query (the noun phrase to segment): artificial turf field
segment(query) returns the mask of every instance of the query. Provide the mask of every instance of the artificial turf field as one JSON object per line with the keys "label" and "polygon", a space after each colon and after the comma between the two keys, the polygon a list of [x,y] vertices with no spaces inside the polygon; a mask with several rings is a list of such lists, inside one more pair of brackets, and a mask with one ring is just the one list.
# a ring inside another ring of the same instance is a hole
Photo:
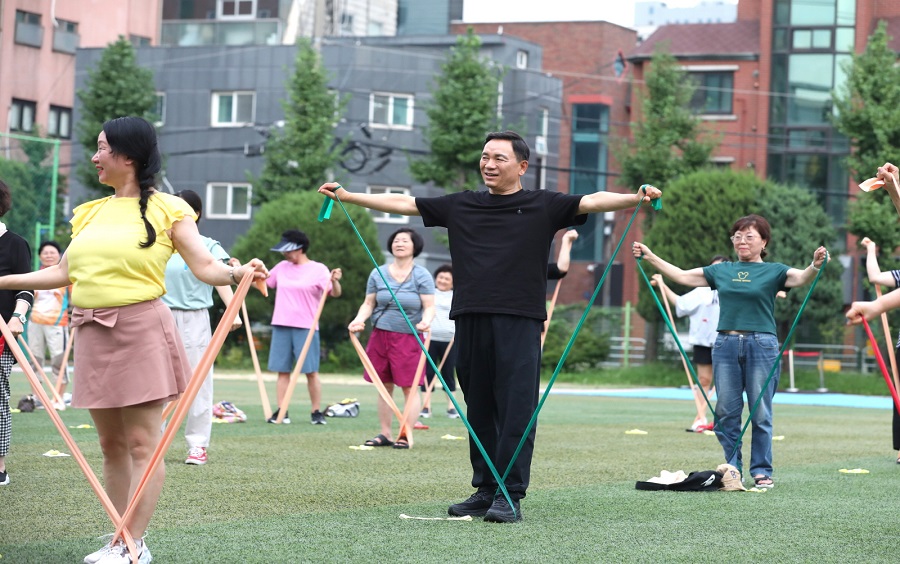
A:
{"label": "artificial turf field", "polygon": [[[374,387],[351,379],[325,375],[323,389],[325,404],[356,396],[362,404],[359,418],[328,420],[328,426],[311,426],[307,414],[308,399],[302,380],[296,389],[291,426],[264,423],[255,381],[244,378],[217,378],[215,400],[230,400],[250,416],[247,423],[215,425],[207,466],[185,466],[186,447],[180,433],[166,458],[166,484],[146,540],[156,562],[554,562],[897,562],[900,506],[900,467],[891,448],[889,410],[775,405],[775,435],[785,437],[774,443],[775,489],[764,493],[742,492],[684,493],[635,491],[634,484],[668,470],[712,470],[724,459],[715,437],[684,432],[692,417],[692,401],[550,395],[540,415],[529,496],[521,503],[525,521],[515,524],[403,519],[399,516],[446,517],[447,506],[471,494],[467,441],[443,439],[444,435],[466,436],[462,422],[444,417],[445,398],[435,395],[429,430],[416,432],[413,450],[382,448],[366,451],[349,449],[378,433]],[[6,463],[12,484],[0,488],[0,562],[74,563],[103,544],[96,537],[113,531],[111,524],[73,459],[43,457],[48,450],[67,450],[47,414],[13,414],[12,448]],[[100,457],[95,430],[69,428],[99,475]],[[66,410],[60,414],[69,427],[91,422],[86,410]],[[28,391],[22,374],[13,372],[12,405]],[[844,474],[839,469],[868,469],[868,474]],[[749,460],[749,430],[743,456]],[[647,431],[645,435],[625,434],[632,429]]]}

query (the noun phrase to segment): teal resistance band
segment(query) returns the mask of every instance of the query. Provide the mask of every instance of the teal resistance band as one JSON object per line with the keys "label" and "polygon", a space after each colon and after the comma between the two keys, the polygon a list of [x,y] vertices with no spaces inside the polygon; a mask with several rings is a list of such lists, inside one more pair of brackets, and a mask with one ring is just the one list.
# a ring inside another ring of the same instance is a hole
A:
{"label": "teal resistance band", "polygon": [[[419,337],[417,332],[380,269],[378,264],[366,244],[342,202],[335,193],[335,198],[346,216],[356,235],[386,286],[403,317],[439,380],[446,390],[447,385],[442,375]],[[453,395],[448,394],[453,405],[477,447],[487,463],[492,474],[499,484],[499,488],[515,514],[515,507],[503,480],[470,424],[461,407]],[[326,196],[317,219],[321,222],[329,218],[334,200]],[[335,190],[342,187],[338,185]]]}
{"label": "teal resistance band", "polygon": [[[504,482],[508,475],[537,419],[538,415],[541,410],[564,363],[567,358],[576,338],[583,326],[594,302],[598,295],[629,230],[637,215],[643,202],[642,198],[637,205],[627,225],[623,234],[607,264],[602,276],[595,289],[584,312],[567,344],[542,396],[537,407],[530,420],[503,476]],[[662,206],[661,199],[651,200],[651,205],[654,210],[660,210]],[[649,185],[645,184],[641,188],[645,193]]]}
{"label": "teal resistance band", "polygon": [[642,257],[638,257],[636,261],[639,270],[649,290],[660,313],[673,337],[683,359],[688,367],[694,382],[699,388],[706,403],[713,415],[714,423],[716,419],[715,411],[700,382],[694,367],[685,351],[675,330],[662,306],[654,289],[642,266]]}
{"label": "teal resistance band", "polygon": [[781,361],[784,352],[789,343],[801,316],[811,296],[813,291],[824,271],[828,261],[828,253],[826,252],[825,260],[818,272],[805,298],[800,307],[796,316],[779,352],[778,357],[770,370],[768,375],[761,389],[762,391],[750,411],[748,417],[743,426],[740,434],[735,443],[732,453],[728,458],[730,459],[734,457],[740,447],[742,438],[751,422],[753,417],[772,378],[775,370]]}

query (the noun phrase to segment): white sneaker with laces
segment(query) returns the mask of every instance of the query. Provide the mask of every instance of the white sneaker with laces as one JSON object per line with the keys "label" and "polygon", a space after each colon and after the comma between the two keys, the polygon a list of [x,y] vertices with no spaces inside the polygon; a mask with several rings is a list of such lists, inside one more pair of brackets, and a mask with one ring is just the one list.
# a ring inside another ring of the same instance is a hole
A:
{"label": "white sneaker with laces", "polygon": [[[86,556],[83,561],[86,564],[104,564],[120,562],[127,564],[131,563],[130,556],[123,541],[121,539],[114,545],[108,543],[100,549]],[[139,564],[147,564],[152,561],[152,556],[148,548],[141,538],[136,540],[139,553]],[[113,534],[110,534],[100,538],[111,538]],[[115,555],[114,558],[119,558],[110,560],[113,556],[109,555]]]}
{"label": "white sneaker with laces", "polygon": [[[130,554],[124,542],[120,539],[113,545],[104,547],[105,551],[98,560],[94,564],[132,564]],[[146,544],[141,540],[136,540],[136,547],[138,551],[138,564],[149,564],[152,560],[152,556]]]}

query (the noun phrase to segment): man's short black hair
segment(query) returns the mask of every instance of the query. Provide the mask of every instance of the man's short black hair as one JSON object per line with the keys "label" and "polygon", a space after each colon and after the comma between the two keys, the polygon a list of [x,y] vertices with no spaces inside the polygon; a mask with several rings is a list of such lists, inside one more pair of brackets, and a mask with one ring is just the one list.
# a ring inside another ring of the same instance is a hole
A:
{"label": "man's short black hair", "polygon": [[485,140],[485,144],[492,140],[507,140],[511,142],[513,150],[518,161],[528,161],[530,157],[530,150],[524,139],[517,133],[509,130],[508,130],[506,131],[488,133]]}

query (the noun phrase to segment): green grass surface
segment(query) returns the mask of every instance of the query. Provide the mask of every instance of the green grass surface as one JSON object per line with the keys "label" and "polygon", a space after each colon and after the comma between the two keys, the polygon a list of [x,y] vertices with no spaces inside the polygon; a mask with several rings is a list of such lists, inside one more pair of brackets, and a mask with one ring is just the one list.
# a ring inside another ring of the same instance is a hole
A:
{"label": "green grass surface", "polygon": [[[521,503],[525,521],[514,525],[451,521],[412,521],[398,516],[445,517],[447,506],[471,494],[467,441],[440,439],[444,434],[466,435],[462,422],[442,417],[443,397],[432,404],[439,414],[426,421],[432,429],[416,432],[413,450],[350,450],[377,433],[374,388],[326,376],[325,402],[356,396],[362,404],[358,419],[329,419],[326,427],[308,425],[304,383],[298,385],[291,426],[265,424],[254,381],[217,379],[215,400],[231,400],[250,415],[247,424],[214,425],[209,465],[199,467],[183,465],[186,449],[181,433],[167,456],[167,482],[147,538],[156,562],[686,562],[895,562],[899,467],[890,446],[890,413],[886,410],[775,406],[775,434],[785,437],[774,444],[776,489],[765,493],[738,492],[688,493],[636,491],[633,484],[666,470],[713,470],[723,459],[715,437],[683,432],[692,419],[691,402],[551,395],[541,412],[529,496]],[[8,464],[12,483],[0,489],[0,562],[77,562],[102,544],[95,538],[113,528],[73,459],[42,457],[48,449],[66,450],[47,414],[13,414],[13,442]],[[99,450],[94,430],[70,429],[94,468],[99,472]],[[60,413],[69,427],[90,421],[86,411],[70,410]],[[26,392],[21,374],[13,374],[13,403]],[[841,474],[840,468],[866,468],[870,474]],[[626,429],[646,430],[648,435],[626,435]]]}

